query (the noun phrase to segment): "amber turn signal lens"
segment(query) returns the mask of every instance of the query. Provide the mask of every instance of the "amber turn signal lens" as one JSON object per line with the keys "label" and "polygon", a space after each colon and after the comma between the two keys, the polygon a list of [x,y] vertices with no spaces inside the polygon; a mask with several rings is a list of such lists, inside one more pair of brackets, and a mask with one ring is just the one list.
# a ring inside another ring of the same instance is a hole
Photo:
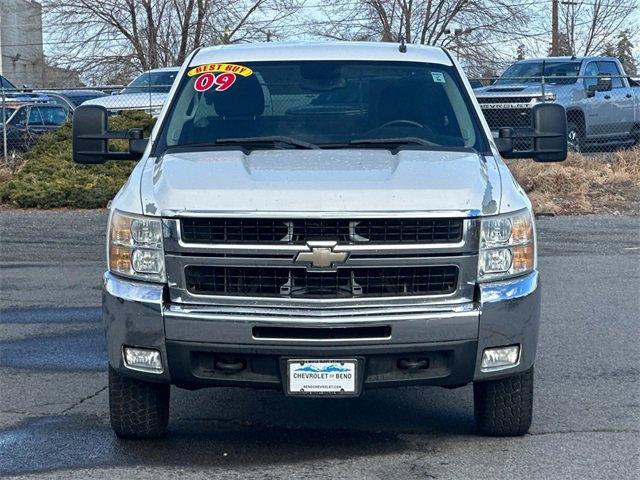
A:
{"label": "amber turn signal lens", "polygon": [[111,243],[114,243],[124,245],[131,245],[131,219],[118,214],[114,214],[111,221],[111,226],[110,237]]}
{"label": "amber turn signal lens", "polygon": [[512,247],[512,252],[513,256],[512,263],[512,268],[514,272],[521,272],[529,270],[534,267],[534,249],[533,244],[524,245]]}
{"label": "amber turn signal lens", "polygon": [[529,242],[533,240],[533,226],[531,220],[529,216],[517,216],[512,218],[512,225],[511,240],[512,244],[518,244],[525,243]]}
{"label": "amber turn signal lens", "polygon": [[110,268],[111,271],[127,273],[132,270],[131,263],[131,249],[128,247],[123,247],[112,244],[110,244],[110,250],[109,254]]}

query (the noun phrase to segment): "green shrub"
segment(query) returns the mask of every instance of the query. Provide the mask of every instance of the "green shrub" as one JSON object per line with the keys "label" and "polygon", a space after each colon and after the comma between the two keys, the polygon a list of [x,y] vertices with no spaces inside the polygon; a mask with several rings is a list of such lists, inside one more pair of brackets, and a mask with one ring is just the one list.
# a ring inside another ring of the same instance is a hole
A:
{"label": "green shrub", "polygon": [[[55,133],[43,135],[36,146],[26,153],[24,166],[8,180],[0,184],[0,200],[22,208],[98,208],[105,207],[108,201],[112,199],[127,179],[136,162],[128,161],[111,161],[101,165],[77,165],[71,159],[71,124],[66,124]],[[110,130],[124,130],[135,127],[143,127],[148,135],[155,120],[143,112],[128,112],[110,119]],[[127,145],[120,141],[116,146],[120,149]]]}

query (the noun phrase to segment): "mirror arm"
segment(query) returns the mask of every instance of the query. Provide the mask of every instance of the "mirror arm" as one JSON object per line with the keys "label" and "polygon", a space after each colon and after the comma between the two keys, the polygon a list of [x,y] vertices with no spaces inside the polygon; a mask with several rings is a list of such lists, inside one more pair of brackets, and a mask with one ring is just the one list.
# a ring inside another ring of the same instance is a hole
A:
{"label": "mirror arm", "polygon": [[[104,159],[109,161],[113,160],[117,161],[122,160],[139,160],[140,155],[136,155],[129,152],[110,152],[101,155]],[[96,156],[96,153],[89,151],[87,152],[81,151],[76,152],[81,155],[91,155]]]}
{"label": "mirror arm", "polygon": [[85,135],[78,135],[77,138],[83,139],[96,140],[113,139],[132,140],[136,140],[143,139],[141,132],[141,129],[133,129],[125,131],[108,131],[101,134]]}

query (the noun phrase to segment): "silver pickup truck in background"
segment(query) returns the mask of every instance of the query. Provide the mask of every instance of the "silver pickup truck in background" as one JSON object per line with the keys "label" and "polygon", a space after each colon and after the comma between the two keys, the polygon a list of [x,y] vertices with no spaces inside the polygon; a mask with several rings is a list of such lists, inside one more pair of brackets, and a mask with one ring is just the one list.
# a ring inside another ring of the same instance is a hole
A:
{"label": "silver pickup truck in background", "polygon": [[[566,116],[563,107],[549,103],[532,108],[533,151],[513,153],[513,133],[507,128],[493,139],[459,64],[443,48],[368,43],[318,43],[304,44],[252,44],[198,49],[183,64],[149,139],[137,128],[122,133],[108,130],[108,109],[98,105],[80,106],[73,114],[73,157],[82,165],[115,160],[140,160],[111,205],[107,240],[108,270],[103,277],[103,318],[108,344],[110,416],[113,429],[120,437],[152,437],[164,434],[169,416],[170,385],[188,389],[229,386],[277,389],[292,397],[352,398],[374,388],[408,385],[454,388],[473,383],[476,427],[484,435],[525,435],[531,423],[534,369],[540,310],[535,224],[530,202],[502,160],[503,155],[553,163],[567,157]],[[107,143],[116,137],[129,139],[129,152],[110,152]]]}
{"label": "silver pickup truck in background", "polygon": [[[569,149],[577,152],[635,145],[640,139],[640,88],[636,82],[627,77],[619,60],[612,57],[555,57],[523,60],[511,65],[493,85],[473,90],[486,119],[494,134],[502,127],[521,128],[529,128],[531,124],[531,110],[534,105],[544,102],[551,102],[564,106],[567,113],[568,139]],[[530,149],[530,140],[516,138],[514,147],[518,150]]]}

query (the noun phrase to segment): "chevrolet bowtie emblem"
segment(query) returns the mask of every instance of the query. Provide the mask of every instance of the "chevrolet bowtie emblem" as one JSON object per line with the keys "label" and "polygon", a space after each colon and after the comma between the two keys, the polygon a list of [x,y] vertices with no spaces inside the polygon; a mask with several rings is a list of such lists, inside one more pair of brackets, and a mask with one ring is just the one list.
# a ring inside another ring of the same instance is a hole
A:
{"label": "chevrolet bowtie emblem", "polygon": [[319,241],[315,242],[311,241],[306,243],[310,251],[303,251],[298,253],[294,260],[295,263],[304,263],[315,269],[328,269],[332,268],[336,265],[345,263],[348,257],[348,252],[335,252],[333,250],[337,243],[332,241]]}

